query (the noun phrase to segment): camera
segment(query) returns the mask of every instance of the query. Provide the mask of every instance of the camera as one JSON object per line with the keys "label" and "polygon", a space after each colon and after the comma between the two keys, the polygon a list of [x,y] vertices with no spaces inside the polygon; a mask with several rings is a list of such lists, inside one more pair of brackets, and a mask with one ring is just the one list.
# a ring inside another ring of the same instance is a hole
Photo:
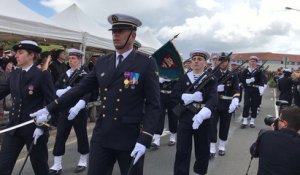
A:
{"label": "camera", "polygon": [[274,126],[274,130],[279,130],[278,121],[279,123],[279,118],[277,118],[273,116],[268,115],[264,120],[265,125],[270,126],[273,124]]}

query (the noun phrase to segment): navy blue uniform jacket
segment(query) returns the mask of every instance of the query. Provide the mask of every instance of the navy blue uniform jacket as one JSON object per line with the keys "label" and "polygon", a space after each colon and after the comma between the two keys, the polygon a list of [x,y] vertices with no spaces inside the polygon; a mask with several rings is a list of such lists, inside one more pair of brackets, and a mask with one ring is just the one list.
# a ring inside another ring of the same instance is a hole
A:
{"label": "navy blue uniform jacket", "polygon": [[87,93],[92,92],[95,88],[99,88],[101,104],[93,134],[91,142],[98,142],[104,147],[119,150],[132,150],[137,141],[149,148],[152,139],[152,135],[155,130],[160,113],[160,94],[157,67],[154,59],[140,52],[132,51],[124,61],[116,69],[116,54],[114,53],[104,56],[98,59],[93,69],[84,79],[65,94],[46,107],[51,113],[71,101],[77,100]]}

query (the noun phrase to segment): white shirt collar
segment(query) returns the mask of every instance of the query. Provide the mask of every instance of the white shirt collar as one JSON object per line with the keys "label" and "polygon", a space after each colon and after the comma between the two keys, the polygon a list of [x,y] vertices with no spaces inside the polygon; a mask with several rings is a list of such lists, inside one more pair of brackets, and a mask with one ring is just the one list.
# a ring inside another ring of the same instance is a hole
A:
{"label": "white shirt collar", "polygon": [[27,67],[23,67],[22,70],[26,71],[27,73],[29,70],[33,65],[32,63],[31,65]]}
{"label": "white shirt collar", "polygon": [[116,53],[116,59],[117,59],[119,55],[122,55],[123,56],[123,60],[125,60],[131,52],[133,49],[131,49],[127,51],[122,54],[120,54],[117,52]]}

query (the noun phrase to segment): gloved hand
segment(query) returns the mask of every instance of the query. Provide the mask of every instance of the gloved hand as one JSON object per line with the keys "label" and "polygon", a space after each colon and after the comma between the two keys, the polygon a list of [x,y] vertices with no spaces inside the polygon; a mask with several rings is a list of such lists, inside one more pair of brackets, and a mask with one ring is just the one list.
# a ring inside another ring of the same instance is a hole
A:
{"label": "gloved hand", "polygon": [[239,99],[236,97],[235,96],[232,100],[230,105],[229,108],[228,112],[230,113],[234,112],[237,107],[239,103]]}
{"label": "gloved hand", "polygon": [[43,135],[44,131],[42,129],[38,128],[36,128],[33,134],[34,142],[34,146],[36,143],[38,138]]}
{"label": "gloved hand", "polygon": [[78,115],[79,111],[85,107],[86,103],[84,100],[79,100],[77,104],[71,108],[70,107],[68,118],[68,120],[72,120]]}
{"label": "gloved hand", "polygon": [[223,92],[224,90],[224,84],[221,84],[217,86],[217,92]]}
{"label": "gloved hand", "polygon": [[29,115],[32,117],[36,117],[36,123],[39,124],[49,121],[51,117],[49,116],[49,112],[46,107],[45,107]]}
{"label": "gloved hand", "polygon": [[132,152],[131,153],[131,157],[134,157],[135,158],[133,164],[134,166],[135,164],[139,159],[141,156],[145,154],[146,148],[145,146],[137,142],[135,145],[135,146]]}
{"label": "gloved hand", "polygon": [[260,86],[258,87],[259,91],[261,97],[262,96],[264,92],[265,89],[264,86]]}
{"label": "gloved hand", "polygon": [[253,77],[249,79],[246,79],[246,84],[249,84],[255,81],[255,78]]}
{"label": "gloved hand", "polygon": [[72,88],[69,86],[64,89],[59,89],[56,91],[56,95],[59,97],[61,96],[69,90]]}
{"label": "gloved hand", "polygon": [[159,83],[170,82],[171,80],[170,79],[166,79],[161,77],[159,77]]}
{"label": "gloved hand", "polygon": [[194,121],[192,125],[193,129],[198,129],[201,124],[202,124],[203,120],[210,118],[211,114],[211,110],[209,108],[205,107],[203,107],[193,118],[192,120]]}
{"label": "gloved hand", "polygon": [[203,97],[201,92],[197,91],[192,94],[184,93],[183,93],[181,98],[184,102],[185,105],[187,105],[195,101],[195,102],[199,102],[203,101]]}

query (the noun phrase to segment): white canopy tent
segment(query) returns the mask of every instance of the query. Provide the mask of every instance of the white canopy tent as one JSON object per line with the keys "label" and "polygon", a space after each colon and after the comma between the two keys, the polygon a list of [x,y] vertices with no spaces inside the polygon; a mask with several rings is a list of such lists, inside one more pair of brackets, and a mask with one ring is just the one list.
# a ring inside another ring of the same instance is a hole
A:
{"label": "white canopy tent", "polygon": [[52,21],[68,28],[71,28],[78,31],[82,32],[84,37],[83,36],[84,40],[83,44],[85,48],[87,45],[88,47],[92,47],[105,49],[112,50],[114,49],[111,38],[111,34],[107,29],[103,28],[96,23],[96,22],[91,19],[75,4],[73,4],[61,12],[54,16],[50,18]]}
{"label": "white canopy tent", "polygon": [[[87,16],[75,3],[63,11],[51,18],[54,22],[76,30],[86,33],[85,44],[87,46],[99,48],[105,48],[110,50],[114,50],[111,37],[111,32],[109,32],[107,28],[101,26],[92,19]],[[152,53],[158,49],[161,45],[161,43],[148,31],[144,33],[138,33],[137,39],[142,45],[141,51],[148,53]]]}
{"label": "white canopy tent", "polygon": [[33,39],[37,41],[45,43],[49,42],[54,43],[61,43],[61,44],[65,43],[77,45],[82,42],[82,33],[74,30],[67,29],[55,23],[48,19],[37,14],[25,6],[17,0],[2,0],[0,8],[0,36],[1,40],[18,40],[27,38],[28,39]]}

